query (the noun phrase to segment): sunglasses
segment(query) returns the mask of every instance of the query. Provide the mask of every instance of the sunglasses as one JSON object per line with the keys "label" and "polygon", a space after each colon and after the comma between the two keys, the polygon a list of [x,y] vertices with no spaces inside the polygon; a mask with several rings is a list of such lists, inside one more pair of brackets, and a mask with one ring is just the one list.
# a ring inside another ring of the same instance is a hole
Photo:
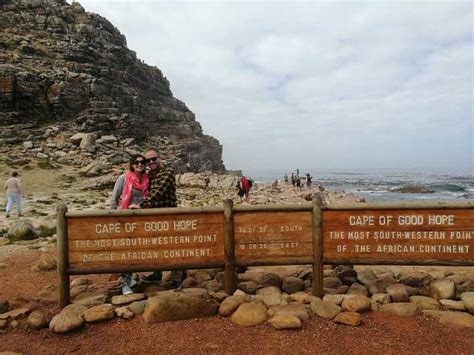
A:
{"label": "sunglasses", "polygon": [[136,160],[132,163],[135,165],[141,165],[145,166],[146,165],[146,161],[144,160]]}
{"label": "sunglasses", "polygon": [[146,161],[147,163],[154,162],[158,161],[158,157],[154,157],[152,158],[146,159]]}

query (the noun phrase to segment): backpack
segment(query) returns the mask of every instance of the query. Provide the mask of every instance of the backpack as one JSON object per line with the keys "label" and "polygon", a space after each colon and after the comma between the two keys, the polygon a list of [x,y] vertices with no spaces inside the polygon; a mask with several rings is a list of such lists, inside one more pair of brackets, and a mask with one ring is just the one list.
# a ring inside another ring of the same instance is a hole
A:
{"label": "backpack", "polygon": [[251,188],[253,184],[253,180],[252,179],[248,179],[249,183],[249,188]]}

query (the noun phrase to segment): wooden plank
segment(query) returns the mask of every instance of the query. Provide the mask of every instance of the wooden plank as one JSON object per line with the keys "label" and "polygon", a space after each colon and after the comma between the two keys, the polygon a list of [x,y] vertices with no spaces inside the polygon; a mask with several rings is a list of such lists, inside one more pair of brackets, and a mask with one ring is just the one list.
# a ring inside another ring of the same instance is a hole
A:
{"label": "wooden plank", "polygon": [[313,235],[313,253],[314,257],[313,270],[313,281],[312,287],[313,295],[322,298],[324,295],[324,290],[323,281],[324,277],[323,266],[323,237],[322,214],[322,201],[320,195],[314,195],[313,198],[312,229]]}
{"label": "wooden plank", "polygon": [[299,211],[281,212],[283,211],[272,212],[265,211],[261,212],[242,212],[234,214],[235,254],[238,261],[260,260],[260,261],[285,257],[293,258],[299,256],[313,256],[312,240],[311,212]]}
{"label": "wooden plank", "polygon": [[384,260],[362,259],[323,259],[324,264],[333,265],[413,265],[421,265],[444,266],[474,266],[474,260],[444,260],[430,259],[408,260],[390,259]]}
{"label": "wooden plank", "polygon": [[340,203],[329,205],[323,207],[324,210],[339,210],[341,211],[346,210],[391,209],[403,210],[408,209],[465,209],[474,208],[474,202],[464,201],[418,201],[414,202],[410,201],[411,202],[398,202],[394,203],[392,202],[384,203],[386,202],[370,203]]}
{"label": "wooden plank", "polygon": [[67,232],[67,225],[66,216],[67,208],[64,203],[60,203],[57,207],[57,245],[58,251],[57,253],[58,257],[57,268],[59,280],[58,281],[58,302],[61,309],[68,305],[70,302],[70,277],[67,272],[69,266],[68,257],[68,245],[67,241],[68,237]]}
{"label": "wooden plank", "polygon": [[377,210],[323,211],[324,241],[324,260],[353,260],[356,264],[358,260],[403,260],[408,263],[417,264],[419,260],[474,260],[474,209],[457,209]]}
{"label": "wooden plank", "polygon": [[165,208],[143,209],[114,210],[95,210],[73,211],[67,212],[66,217],[69,218],[100,217],[119,216],[123,216],[127,217],[134,216],[147,216],[151,215],[155,216],[162,215],[181,215],[192,214],[223,213],[223,207],[213,207],[177,208],[172,208]]}
{"label": "wooden plank", "polygon": [[225,291],[229,294],[233,294],[236,288],[235,256],[234,228],[233,203],[232,199],[224,199],[224,218],[225,260],[225,276],[224,274]]}

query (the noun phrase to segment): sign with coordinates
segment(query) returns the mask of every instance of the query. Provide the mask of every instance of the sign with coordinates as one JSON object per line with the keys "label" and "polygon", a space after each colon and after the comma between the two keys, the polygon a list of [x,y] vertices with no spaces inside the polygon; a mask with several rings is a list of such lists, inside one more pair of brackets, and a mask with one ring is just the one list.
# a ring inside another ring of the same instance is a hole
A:
{"label": "sign with coordinates", "polygon": [[223,213],[208,213],[204,214],[192,214],[120,217],[119,216],[67,218],[69,268],[115,267],[128,266],[158,266],[175,265],[204,262],[219,262],[224,260]]}
{"label": "sign with coordinates", "polygon": [[364,210],[342,211],[323,211],[323,231],[324,259],[332,259],[337,260],[346,259],[385,260],[413,259],[464,260],[474,260],[474,209],[420,209],[418,210]]}
{"label": "sign with coordinates", "polygon": [[237,261],[255,260],[262,261],[282,257],[305,257],[313,255],[312,218],[311,212],[244,212],[234,214],[235,257]]}

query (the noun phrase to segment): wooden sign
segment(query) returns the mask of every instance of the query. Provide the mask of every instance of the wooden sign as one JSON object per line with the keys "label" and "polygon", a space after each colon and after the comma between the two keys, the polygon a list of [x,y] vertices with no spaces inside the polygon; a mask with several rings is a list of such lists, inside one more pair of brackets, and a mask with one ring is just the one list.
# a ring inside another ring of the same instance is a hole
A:
{"label": "wooden sign", "polygon": [[313,253],[312,241],[313,242],[311,222],[312,222],[312,216],[311,212],[243,212],[234,214],[235,259],[239,262],[250,260],[263,261],[283,257],[289,258],[294,257],[311,257]]}
{"label": "wooden sign", "polygon": [[151,267],[149,266],[163,267],[169,265],[175,265],[205,264],[211,262],[224,262],[223,213],[207,213],[205,214],[147,215],[125,216],[113,216],[81,217],[67,218],[68,251],[69,267],[73,269],[104,268],[109,268],[129,266]]}
{"label": "wooden sign", "polygon": [[413,264],[413,260],[442,260],[460,262],[474,259],[474,209],[411,209],[398,210],[394,209],[386,210],[381,209],[373,210],[367,210],[323,211],[323,248],[324,260],[381,260],[406,260],[408,264]]}

